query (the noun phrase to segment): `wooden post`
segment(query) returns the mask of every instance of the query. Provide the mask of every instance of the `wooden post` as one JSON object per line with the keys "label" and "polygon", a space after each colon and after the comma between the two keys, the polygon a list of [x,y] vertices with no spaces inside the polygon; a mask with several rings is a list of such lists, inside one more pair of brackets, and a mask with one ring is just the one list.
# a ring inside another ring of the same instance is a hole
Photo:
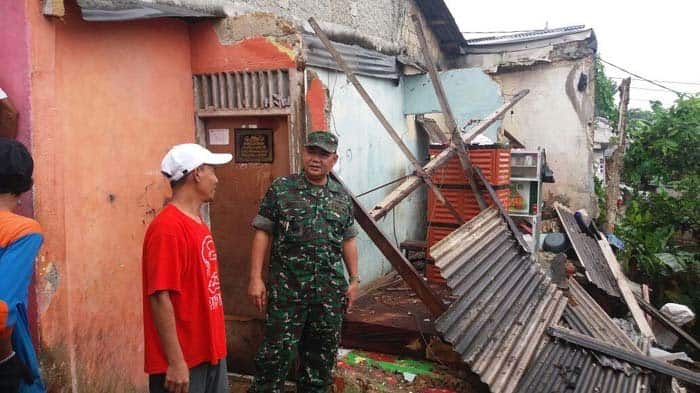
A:
{"label": "wooden post", "polygon": [[440,190],[433,184],[428,175],[424,172],[422,167],[414,155],[401,139],[399,135],[381,112],[355,75],[347,65],[340,54],[335,48],[313,17],[308,19],[308,21],[323,44],[346,75],[348,79],[353,85],[374,114],[407,158],[408,158],[415,169],[416,175],[422,179],[434,193],[439,202],[446,206],[448,210],[457,220],[461,224],[465,223],[464,219],[461,215],[444,196]]}
{"label": "wooden post", "polygon": [[[422,184],[421,179],[415,175],[408,178],[388,195],[370,211],[370,215],[377,221],[384,216],[402,200]],[[513,97],[511,101],[505,103],[481,122],[477,125],[469,130],[469,138],[474,138],[482,133],[501,116],[529,93],[529,90],[522,90]],[[455,146],[450,146],[436,156],[423,168],[426,174],[430,176],[436,170],[448,162],[456,153]]]}
{"label": "wooden post", "polygon": [[434,317],[438,317],[446,311],[447,307],[443,302],[440,297],[427,283],[411,264],[389,239],[377,225],[375,221],[362,206],[342,181],[335,173],[331,173],[332,177],[341,184],[346,191],[352,198],[354,209],[354,216],[358,223],[382,253],[406,282],[416,293],[421,300],[427,307]]}
{"label": "wooden post", "polygon": [[621,294],[623,299],[627,305],[642,335],[655,341],[655,336],[646,318],[629,286],[626,278],[616,257],[605,236],[599,232],[601,238],[598,242],[612,273],[617,282]]}
{"label": "wooden post", "polygon": [[439,102],[448,127],[452,137],[452,144],[455,148],[469,183],[471,189],[481,210],[485,209],[488,207],[476,183],[473,168],[467,154],[455,120],[450,107],[443,87],[434,63],[429,52],[428,45],[423,31],[422,24],[419,18],[416,14],[412,14],[412,18],[416,27],[416,31],[421,47],[422,52]]}
{"label": "wooden post", "polygon": [[613,234],[617,216],[617,203],[620,194],[619,187],[621,170],[622,172],[623,159],[626,143],[627,110],[629,102],[630,87],[631,77],[623,79],[619,88],[620,93],[619,118],[617,128],[619,140],[617,148],[610,159],[606,163],[606,178],[607,182],[606,187],[606,221],[603,226],[604,232]]}

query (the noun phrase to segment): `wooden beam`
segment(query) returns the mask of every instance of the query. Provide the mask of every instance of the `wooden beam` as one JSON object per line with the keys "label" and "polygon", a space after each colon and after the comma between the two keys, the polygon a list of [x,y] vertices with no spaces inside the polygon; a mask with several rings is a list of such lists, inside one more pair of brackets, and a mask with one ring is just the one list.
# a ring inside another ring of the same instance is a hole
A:
{"label": "wooden beam", "polygon": [[448,210],[460,224],[466,223],[464,219],[461,215],[444,196],[441,192],[424,172],[420,163],[403,141],[396,131],[379,109],[350,68],[347,65],[341,55],[336,49],[312,16],[308,21],[323,44],[358,92],[373,113],[377,118],[388,133],[414,167],[416,175],[421,178],[432,191],[440,203],[446,206]]}
{"label": "wooden beam", "polygon": [[645,337],[655,341],[655,336],[646,318],[628,284],[626,277],[622,271],[618,261],[604,234],[598,232],[600,236],[598,243],[601,249],[614,278],[616,279],[620,292],[632,315],[639,329],[641,334]]}
{"label": "wooden beam", "polygon": [[679,367],[663,361],[657,360],[649,356],[629,351],[571,330],[558,327],[549,327],[547,331],[550,336],[560,339],[580,347],[622,360],[637,366],[663,374],[667,375],[696,386],[700,386],[700,373],[694,372],[684,368]]}
{"label": "wooden beam", "polygon": [[412,14],[412,18],[416,28],[416,31],[427,68],[430,76],[439,102],[449,130],[452,135],[452,145],[456,147],[457,153],[468,180],[471,189],[481,210],[485,209],[488,207],[476,183],[473,168],[467,154],[455,120],[447,99],[446,95],[433,60],[431,56],[420,19],[416,14]]}
{"label": "wooden beam", "polygon": [[530,250],[530,248],[524,239],[522,234],[508,213],[495,192],[493,188],[489,183],[479,168],[475,168],[475,172],[487,190],[491,198],[494,202],[498,209],[502,217],[503,217],[514,236],[523,250],[529,253],[535,252],[534,250]]}
{"label": "wooden beam", "polygon": [[467,136],[463,138],[464,143],[468,144],[481,134],[496,121],[502,117],[505,112],[511,108],[529,93],[530,89],[523,89],[514,95],[511,100],[505,103],[494,112],[488,116],[477,125],[466,131]]}
{"label": "wooden beam", "polygon": [[700,350],[700,344],[695,339],[673,322],[669,319],[662,313],[652,305],[640,297],[636,295],[635,296],[641,308],[645,310],[648,313],[656,320],[670,330],[677,336],[681,338],[693,346],[696,350]]}
{"label": "wooden beam", "polygon": [[[409,195],[416,189],[422,185],[422,180],[415,175],[408,178],[388,195],[370,211],[370,215],[376,220],[382,218],[402,200]],[[491,119],[497,119],[529,93],[529,90],[524,90],[515,95],[512,100],[505,103],[490,115],[482,122],[471,129],[469,135],[475,137],[484,132],[492,123]],[[448,162],[456,153],[455,146],[450,146],[433,158],[428,164],[423,167],[425,173],[430,176],[439,168]]]}
{"label": "wooden beam", "polygon": [[353,202],[355,219],[365,232],[391,264],[398,273],[415,292],[429,310],[433,316],[437,317],[443,314],[447,309],[447,307],[440,297],[427,283],[424,279],[377,225],[375,221],[363,207],[350,191],[344,183],[335,173],[331,173],[331,176],[342,185],[342,186],[351,197]]}

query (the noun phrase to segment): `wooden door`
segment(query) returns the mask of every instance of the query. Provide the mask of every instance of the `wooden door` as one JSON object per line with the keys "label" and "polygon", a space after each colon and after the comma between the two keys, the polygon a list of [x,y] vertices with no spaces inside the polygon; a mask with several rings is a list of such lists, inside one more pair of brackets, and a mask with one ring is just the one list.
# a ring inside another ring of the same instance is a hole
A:
{"label": "wooden door", "polygon": [[[210,215],[213,234],[218,252],[222,294],[225,314],[230,316],[262,318],[262,314],[257,312],[247,298],[250,250],[254,231],[251,224],[266,190],[276,177],[289,174],[289,153],[288,120],[286,116],[267,116],[265,117],[241,117],[211,118],[205,120],[207,147],[213,152],[234,154],[234,159],[231,164],[217,168],[217,175],[219,179],[215,200],[210,206]],[[265,138],[271,134],[271,147]],[[250,141],[261,143],[251,146]],[[270,146],[272,151],[266,151]]]}

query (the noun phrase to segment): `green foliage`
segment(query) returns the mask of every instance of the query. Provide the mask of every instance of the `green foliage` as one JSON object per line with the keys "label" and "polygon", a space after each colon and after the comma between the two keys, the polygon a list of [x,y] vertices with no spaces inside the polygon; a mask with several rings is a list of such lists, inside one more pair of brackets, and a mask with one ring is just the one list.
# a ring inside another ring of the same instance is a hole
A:
{"label": "green foliage", "polygon": [[652,103],[651,111],[630,111],[628,131],[629,143],[624,158],[624,180],[636,191],[631,202],[627,204],[623,219],[616,230],[625,243],[623,258],[631,276],[652,286],[656,305],[670,301],[685,304],[695,311],[700,311],[700,249],[697,242],[700,235],[700,142],[700,97],[680,97],[673,106],[667,109],[657,102]]}
{"label": "green foliage", "polygon": [[614,98],[618,87],[614,81],[608,78],[605,74],[604,67],[600,60],[596,58],[595,65],[595,112],[596,116],[601,116],[607,118],[613,128],[617,128],[618,118],[619,118],[618,111]]}
{"label": "green foliage", "polygon": [[679,181],[688,176],[697,176],[700,171],[700,97],[684,97],[677,100],[675,105],[668,109],[663,108],[658,102],[652,104],[652,111],[641,116],[633,121],[628,128],[630,143],[629,147],[625,154],[624,169],[624,177],[627,183],[637,185],[642,189],[649,190],[661,184],[666,184]]}
{"label": "green foliage", "polygon": [[597,202],[599,213],[598,217],[596,220],[597,225],[600,227],[606,222],[607,218],[607,210],[606,191],[602,181],[596,177],[594,177],[594,190],[597,198]]}

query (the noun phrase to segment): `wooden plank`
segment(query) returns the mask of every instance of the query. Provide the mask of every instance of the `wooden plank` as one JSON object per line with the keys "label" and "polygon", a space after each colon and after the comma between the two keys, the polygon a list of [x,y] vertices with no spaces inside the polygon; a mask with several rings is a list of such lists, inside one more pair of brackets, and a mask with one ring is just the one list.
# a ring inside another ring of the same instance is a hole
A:
{"label": "wooden plank", "polygon": [[250,72],[249,74],[248,72],[251,82],[251,88],[252,106],[250,107],[257,109],[259,108],[258,101],[259,89],[258,84],[259,86],[259,79],[257,76],[256,72]]}
{"label": "wooden plank", "polygon": [[433,316],[437,317],[443,314],[447,309],[447,307],[440,297],[427,283],[424,279],[389,239],[387,235],[379,228],[374,220],[335,173],[331,173],[332,177],[341,184],[346,191],[352,198],[354,209],[354,216],[358,223],[373,242],[392,265],[397,272],[415,292],[429,310]]}
{"label": "wooden plank", "polygon": [[258,109],[219,109],[201,110],[197,111],[197,115],[203,118],[210,117],[221,117],[244,116],[266,116],[287,115],[291,115],[291,108]]}
{"label": "wooden plank", "polygon": [[446,95],[433,60],[431,57],[423,30],[422,24],[419,18],[416,14],[412,14],[412,18],[414,22],[422,51],[434,88],[449,130],[452,135],[452,145],[456,147],[456,151],[469,182],[470,187],[481,210],[485,209],[488,207],[476,183],[474,173],[473,167],[467,154],[455,120],[447,99]]}
{"label": "wooden plank", "polygon": [[225,72],[227,89],[228,105],[228,109],[234,109],[235,107],[235,101],[234,90],[235,92],[234,83],[234,79],[231,73],[227,72],[226,74]]}
{"label": "wooden plank", "polygon": [[273,74],[272,76],[272,71],[267,71],[266,74],[268,90],[267,98],[268,100],[268,107],[273,107],[274,83]]}
{"label": "wooden plank", "polygon": [[643,336],[655,340],[654,334],[627,282],[627,280],[613,251],[606,239],[605,235],[599,232],[601,238],[598,242],[613,275],[616,280],[622,296],[628,307],[642,335]]}
{"label": "wooden plank", "polygon": [[200,76],[198,75],[193,75],[193,80],[194,102],[194,106],[196,110],[202,109],[202,99],[201,95],[202,95],[200,84]]}
{"label": "wooden plank", "polygon": [[635,296],[641,308],[651,315],[652,317],[674,333],[674,334],[683,339],[693,346],[696,350],[700,350],[700,344],[689,334],[669,319],[662,313],[652,305],[640,297],[635,294]]}
{"label": "wooden plank", "polygon": [[[369,212],[376,221],[383,217],[401,201],[422,184],[422,180],[416,176],[411,176],[391,192]],[[445,149],[426,164],[423,169],[427,176],[431,176],[433,172],[448,162],[456,153],[454,146],[451,146]],[[519,93],[510,101],[500,107],[486,118],[488,119],[497,119],[529,93],[529,90],[524,90]],[[471,135],[475,136],[481,134],[490,126],[489,122],[485,121],[471,129]]]}
{"label": "wooden plank", "polygon": [[347,65],[341,55],[335,48],[313,17],[308,19],[308,21],[323,44],[346,75],[346,76],[356,89],[365,102],[397,145],[412,164],[418,177],[420,177],[433,192],[440,203],[446,206],[448,210],[456,219],[461,224],[465,222],[464,218],[458,212],[444,196],[440,190],[433,184],[429,177],[424,172],[422,167],[417,159],[406,145],[393,127],[378,108],[373,100],[364,88],[355,75]]}
{"label": "wooden plank", "polygon": [[216,109],[220,108],[220,103],[218,75],[216,74],[212,74],[210,75],[211,81],[212,103],[212,104]]}
{"label": "wooden plank", "polygon": [[637,366],[670,376],[696,386],[700,386],[700,373],[694,372],[671,364],[666,362],[657,360],[649,356],[629,351],[594,338],[575,332],[571,330],[558,327],[549,327],[547,333],[553,337],[558,338],[580,347],[622,360]]}
{"label": "wooden plank", "polygon": [[201,82],[203,101],[203,107],[204,109],[208,109],[211,105],[211,99],[210,90],[209,88],[210,84],[209,75],[205,74],[201,75]]}
{"label": "wooden plank", "polygon": [[250,76],[248,72],[243,72],[242,74],[243,86],[243,108],[248,109],[252,108],[251,101],[251,99]]}
{"label": "wooden plank", "polygon": [[244,86],[242,81],[241,74],[238,72],[235,73],[236,95],[236,103],[235,107],[240,110],[244,106],[242,97],[243,95],[244,90]]}
{"label": "wooden plank", "polygon": [[467,136],[463,138],[464,143],[468,144],[481,134],[496,121],[503,116],[503,114],[517,103],[529,93],[530,89],[523,89],[514,95],[511,100],[505,103],[494,112],[481,121],[479,124],[471,128],[466,132]]}

